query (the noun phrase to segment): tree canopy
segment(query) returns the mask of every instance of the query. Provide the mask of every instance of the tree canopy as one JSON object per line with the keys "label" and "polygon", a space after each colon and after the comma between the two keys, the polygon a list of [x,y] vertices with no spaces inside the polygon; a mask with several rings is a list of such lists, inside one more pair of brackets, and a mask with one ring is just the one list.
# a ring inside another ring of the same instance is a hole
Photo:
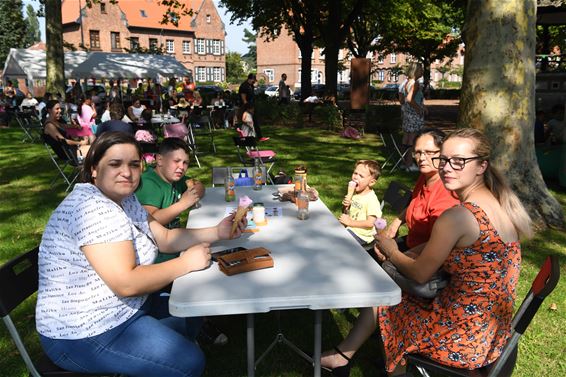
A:
{"label": "tree canopy", "polygon": [[26,44],[27,38],[26,23],[24,20],[22,13],[22,0],[1,0],[0,5],[0,66],[3,66],[11,48],[22,48],[30,46]]}
{"label": "tree canopy", "polygon": [[27,29],[25,45],[30,46],[36,43],[41,41],[41,35],[39,23],[36,12],[31,4],[26,5],[26,17],[25,21],[27,25]]}
{"label": "tree canopy", "polygon": [[408,54],[421,62],[425,67],[425,82],[429,83],[430,73],[430,63],[437,59],[441,60],[452,56],[456,53],[461,40],[460,32],[464,21],[464,2],[460,0],[445,0],[441,1],[429,0],[415,0],[410,2],[402,0],[384,0],[379,17],[380,32],[377,47],[379,51],[390,52],[400,52]]}
{"label": "tree canopy", "polygon": [[226,81],[230,83],[239,83],[246,77],[242,64],[242,57],[239,53],[235,52],[226,52]]}

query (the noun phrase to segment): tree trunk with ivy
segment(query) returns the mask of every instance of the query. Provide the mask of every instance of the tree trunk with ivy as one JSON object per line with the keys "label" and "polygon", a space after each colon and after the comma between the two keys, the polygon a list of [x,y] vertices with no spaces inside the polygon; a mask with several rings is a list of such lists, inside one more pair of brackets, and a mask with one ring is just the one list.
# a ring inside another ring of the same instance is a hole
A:
{"label": "tree trunk with ivy", "polygon": [[64,54],[62,28],[61,0],[45,0],[46,37],[47,46],[46,59],[47,76],[46,91],[52,93],[61,93],[64,97],[65,93],[64,62]]}
{"label": "tree trunk with ivy", "polygon": [[482,130],[492,142],[493,150],[492,161],[508,179],[535,222],[541,226],[564,227],[564,216],[560,204],[549,192],[543,180],[535,155],[533,126],[535,119],[535,78],[536,0],[501,1],[497,0],[477,0],[468,2],[464,38],[466,45],[466,57],[460,103],[458,127],[471,127]]}

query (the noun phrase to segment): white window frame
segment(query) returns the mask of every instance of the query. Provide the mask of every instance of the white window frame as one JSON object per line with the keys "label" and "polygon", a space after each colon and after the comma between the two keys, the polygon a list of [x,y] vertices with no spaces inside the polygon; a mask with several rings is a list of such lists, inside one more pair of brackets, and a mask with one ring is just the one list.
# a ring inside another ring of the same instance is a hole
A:
{"label": "white window frame", "polygon": [[174,53],[175,51],[174,44],[174,40],[166,40],[166,49],[167,53]]}
{"label": "white window frame", "polygon": [[222,74],[221,67],[214,67],[213,70],[213,81],[216,82],[221,82],[222,80]]}
{"label": "white window frame", "polygon": [[378,64],[384,64],[384,56],[380,54],[378,56]]}
{"label": "white window frame", "polygon": [[212,48],[213,50],[213,55],[221,55],[221,53],[220,40],[213,40],[213,44]]}
{"label": "white window frame", "polygon": [[297,83],[301,83],[301,79],[302,75],[301,77],[302,70],[300,69],[298,69]]}
{"label": "white window frame", "polygon": [[[319,75],[320,71],[317,69],[312,69],[311,72],[311,83],[319,83]],[[322,83],[322,80],[321,81]]]}
{"label": "white window frame", "polygon": [[390,63],[392,64],[396,64],[397,62],[397,54],[395,53],[391,53],[390,56]]}
{"label": "white window frame", "polygon": [[298,59],[302,59],[302,54],[300,48],[298,48]]}
{"label": "white window frame", "polygon": [[211,22],[211,16],[212,15],[208,14],[206,16],[206,21],[209,25]]}
{"label": "white window frame", "polygon": [[196,75],[195,75],[197,83],[198,82],[205,82],[206,80],[206,67],[196,67],[195,69]]}
{"label": "white window frame", "polygon": [[182,43],[182,48],[183,54],[191,54],[191,47],[190,40],[183,40]]}
{"label": "white window frame", "polygon": [[377,78],[378,80],[383,82],[385,79],[385,74],[384,70],[378,70],[377,73]]}
{"label": "white window frame", "polygon": [[206,54],[205,43],[205,39],[199,38],[201,39],[196,39],[196,53],[200,55],[204,55]]}
{"label": "white window frame", "polygon": [[275,81],[275,73],[274,69],[264,69],[263,72],[268,78],[268,79],[270,83]]}

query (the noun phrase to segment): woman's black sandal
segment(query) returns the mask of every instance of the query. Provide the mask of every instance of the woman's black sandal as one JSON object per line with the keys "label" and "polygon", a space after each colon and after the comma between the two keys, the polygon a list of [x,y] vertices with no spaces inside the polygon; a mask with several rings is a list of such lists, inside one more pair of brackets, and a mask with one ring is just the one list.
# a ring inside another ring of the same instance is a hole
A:
{"label": "woman's black sandal", "polygon": [[351,362],[351,358],[350,358],[343,353],[336,345],[334,349],[338,354],[346,360],[347,360],[347,364],[343,365],[344,366],[337,367],[331,370],[333,376],[340,377],[347,377],[350,375],[350,371],[352,366]]}

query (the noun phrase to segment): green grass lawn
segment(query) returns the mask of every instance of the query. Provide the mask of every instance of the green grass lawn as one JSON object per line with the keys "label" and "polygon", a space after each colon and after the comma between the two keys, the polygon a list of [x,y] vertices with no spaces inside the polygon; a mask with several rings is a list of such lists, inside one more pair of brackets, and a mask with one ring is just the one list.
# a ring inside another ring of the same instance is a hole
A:
{"label": "green grass lawn", "polygon": [[[42,144],[21,143],[22,133],[19,128],[0,129],[0,263],[36,246],[51,212],[65,196],[63,184],[58,184],[52,190],[49,185],[56,172]],[[377,134],[369,133],[360,141],[347,140],[320,128],[289,128],[265,126],[264,133],[272,138],[264,145],[277,151],[279,160],[276,167],[290,174],[296,164],[305,163],[309,170],[309,184],[317,188],[322,199],[337,216],[340,212],[342,199],[355,159],[384,159],[384,152]],[[514,376],[566,376],[566,338],[563,334],[566,323],[566,289],[562,280],[555,292],[546,300],[520,343],[520,353]],[[245,316],[226,316],[215,318],[216,323],[229,337],[229,344],[223,347],[204,347],[207,358],[206,377],[241,376],[246,375]],[[535,238],[523,244],[523,261],[518,298],[522,300],[545,257],[551,254],[559,254],[564,274],[566,261],[566,236],[564,231],[547,230],[538,233]],[[258,367],[257,376],[304,376],[312,373],[310,366],[283,345],[278,345]],[[206,154],[200,155],[202,169],[191,165],[189,173],[209,185],[212,166],[240,166],[231,137],[233,131],[219,130],[215,138],[218,150],[215,155]],[[311,352],[313,337],[313,312],[305,311],[282,311],[280,325],[287,337],[307,352]],[[357,314],[356,310],[352,309],[344,312],[328,311],[323,315],[323,350],[332,347],[347,333]],[[4,327],[0,325],[0,376],[26,376],[25,368]],[[24,336],[32,352],[37,352],[39,346],[34,327],[34,297],[14,313],[17,326],[24,329]],[[256,356],[260,355],[276,336],[277,326],[272,313],[256,315]],[[370,339],[358,354],[352,376],[376,376],[373,361],[377,355],[376,342]],[[417,173],[396,172],[382,175],[375,187],[379,198],[391,180],[398,180],[412,187]],[[552,191],[566,209],[566,192]],[[556,310],[549,309],[552,303],[556,304]]]}

